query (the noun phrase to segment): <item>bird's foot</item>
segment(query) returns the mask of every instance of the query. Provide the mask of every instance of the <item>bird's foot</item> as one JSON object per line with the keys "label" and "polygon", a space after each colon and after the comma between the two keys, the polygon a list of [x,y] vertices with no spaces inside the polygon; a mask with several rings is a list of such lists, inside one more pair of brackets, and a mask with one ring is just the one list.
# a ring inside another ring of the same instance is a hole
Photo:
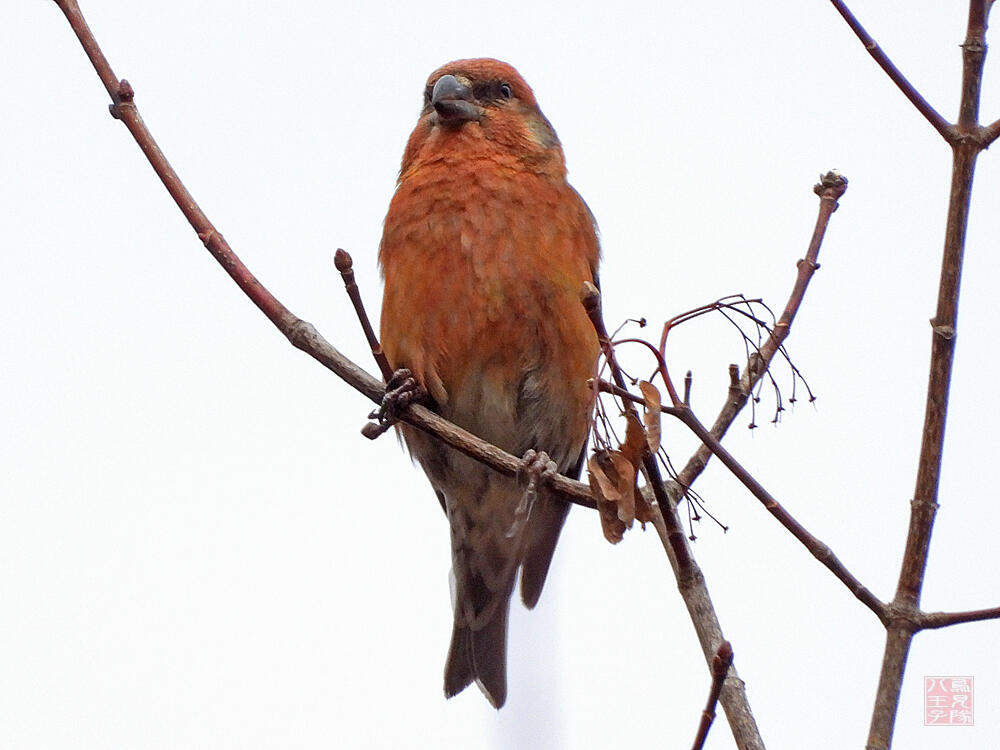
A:
{"label": "bird's foot", "polygon": [[536,451],[530,448],[521,459],[517,477],[519,482],[525,486],[525,491],[520,502],[515,510],[515,516],[513,524],[507,534],[508,538],[516,536],[529,516],[532,508],[537,500],[539,489],[552,480],[558,473],[557,464],[543,451]]}
{"label": "bird's foot", "polygon": [[528,491],[537,492],[538,487],[554,478],[558,472],[558,468],[555,462],[551,460],[547,452],[528,449],[521,459],[518,475],[519,480],[526,484]]}
{"label": "bird's foot", "polygon": [[427,391],[417,383],[410,370],[404,368],[395,371],[386,385],[386,390],[379,408],[371,412],[367,417],[376,421],[366,424],[361,433],[370,439],[374,439],[384,433],[397,421],[400,414],[413,403],[419,403],[427,399]]}

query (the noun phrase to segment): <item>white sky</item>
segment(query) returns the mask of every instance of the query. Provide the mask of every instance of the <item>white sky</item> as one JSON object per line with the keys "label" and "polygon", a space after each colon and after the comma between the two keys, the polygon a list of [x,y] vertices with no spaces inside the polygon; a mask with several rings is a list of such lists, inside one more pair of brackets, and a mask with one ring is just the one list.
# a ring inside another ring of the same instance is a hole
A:
{"label": "white sky", "polygon": [[[122,126],[107,116],[107,95],[53,2],[11,2],[0,7],[0,49],[4,49],[0,283],[5,311],[0,344],[0,748],[687,747],[692,740],[710,680],[658,539],[651,530],[609,547],[593,513],[573,511],[539,609],[512,624],[510,699],[498,715],[474,688],[445,702],[440,680],[450,631],[447,527],[427,484],[390,437],[371,444],[358,434],[370,404],[284,341],[203,250]],[[118,76],[133,83],[140,111],[190,189],[245,262],[280,299],[356,361],[374,370],[331,260],[336,246],[352,251],[369,308],[378,311],[376,248],[406,136],[416,121],[425,75],[450,58],[490,55],[518,66],[562,138],[572,179],[601,223],[604,249],[603,285],[608,323],[644,315],[653,322],[736,291],[783,306],[814,223],[816,175],[836,167],[851,180],[788,347],[820,400],[800,404],[772,429],[768,395],[752,434],[743,414],[726,445],[882,599],[894,592],[913,488],[950,165],[948,148],[878,70],[827,2],[547,3],[124,2],[91,0],[83,7]],[[716,463],[696,486],[730,532],[702,523],[695,549],[769,747],[863,747],[885,637],[878,622]],[[996,154],[981,159],[968,243],[947,455],[923,605],[930,611],[998,605],[996,450],[998,219]],[[897,724],[897,747],[1000,747],[1000,673],[995,622],[920,634],[912,651]],[[955,114],[966,3],[854,1],[851,6],[901,67],[949,120]],[[679,330],[669,353],[673,372],[695,369],[694,406],[708,422],[722,403],[729,362],[742,362],[742,346],[720,324],[708,322]],[[924,728],[922,676],[973,675],[976,692],[975,728]],[[995,64],[988,65],[982,117],[1000,117]],[[683,463],[695,444],[678,426],[667,427],[667,447]],[[720,716],[708,747],[732,748],[731,734]]]}

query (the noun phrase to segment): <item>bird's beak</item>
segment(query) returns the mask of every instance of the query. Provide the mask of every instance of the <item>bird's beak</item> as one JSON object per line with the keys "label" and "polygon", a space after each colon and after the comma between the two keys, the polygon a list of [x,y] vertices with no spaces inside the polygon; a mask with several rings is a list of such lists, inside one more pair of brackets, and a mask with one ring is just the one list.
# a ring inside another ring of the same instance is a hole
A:
{"label": "bird's beak", "polygon": [[470,121],[480,121],[482,114],[482,109],[474,103],[472,91],[470,87],[451,75],[443,75],[435,84],[432,92],[431,103],[443,123],[457,125]]}

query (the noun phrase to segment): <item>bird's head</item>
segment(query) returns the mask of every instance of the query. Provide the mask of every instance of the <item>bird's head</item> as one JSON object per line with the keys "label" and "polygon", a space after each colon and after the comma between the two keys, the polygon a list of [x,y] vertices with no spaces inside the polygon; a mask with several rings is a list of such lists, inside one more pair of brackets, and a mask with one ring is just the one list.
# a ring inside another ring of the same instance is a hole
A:
{"label": "bird's head", "polygon": [[411,168],[444,158],[485,157],[520,168],[564,178],[565,165],[561,146],[554,130],[540,110],[531,88],[511,65],[494,59],[483,58],[454,61],[441,67],[429,76],[424,91],[423,107],[418,123],[409,140],[403,159],[401,180]]}

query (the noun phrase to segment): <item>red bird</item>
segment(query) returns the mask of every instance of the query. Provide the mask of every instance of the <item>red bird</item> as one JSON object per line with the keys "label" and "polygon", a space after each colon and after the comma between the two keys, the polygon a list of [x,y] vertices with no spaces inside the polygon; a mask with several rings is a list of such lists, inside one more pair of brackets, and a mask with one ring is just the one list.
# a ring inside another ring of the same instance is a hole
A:
{"label": "red bird", "polygon": [[[395,192],[385,222],[379,257],[385,284],[381,321],[381,344],[393,368],[406,368],[427,393],[428,405],[445,418],[532,464],[530,449],[545,451],[559,472],[578,477],[588,434],[592,396],[586,380],[593,375],[600,345],[579,296],[583,282],[596,283],[599,247],[594,218],[580,196],[567,182],[564,156],[556,133],[539,108],[531,89],[512,66],[490,58],[453,61],[431,74],[425,87],[422,113],[406,147]],[[451,524],[454,623],[443,683],[448,698],[475,681],[496,709],[506,700],[506,638],[510,597],[520,568],[522,602],[531,609],[537,603],[569,505],[544,493],[528,494],[517,480],[499,474],[410,427],[401,424],[402,436],[432,484]]]}

